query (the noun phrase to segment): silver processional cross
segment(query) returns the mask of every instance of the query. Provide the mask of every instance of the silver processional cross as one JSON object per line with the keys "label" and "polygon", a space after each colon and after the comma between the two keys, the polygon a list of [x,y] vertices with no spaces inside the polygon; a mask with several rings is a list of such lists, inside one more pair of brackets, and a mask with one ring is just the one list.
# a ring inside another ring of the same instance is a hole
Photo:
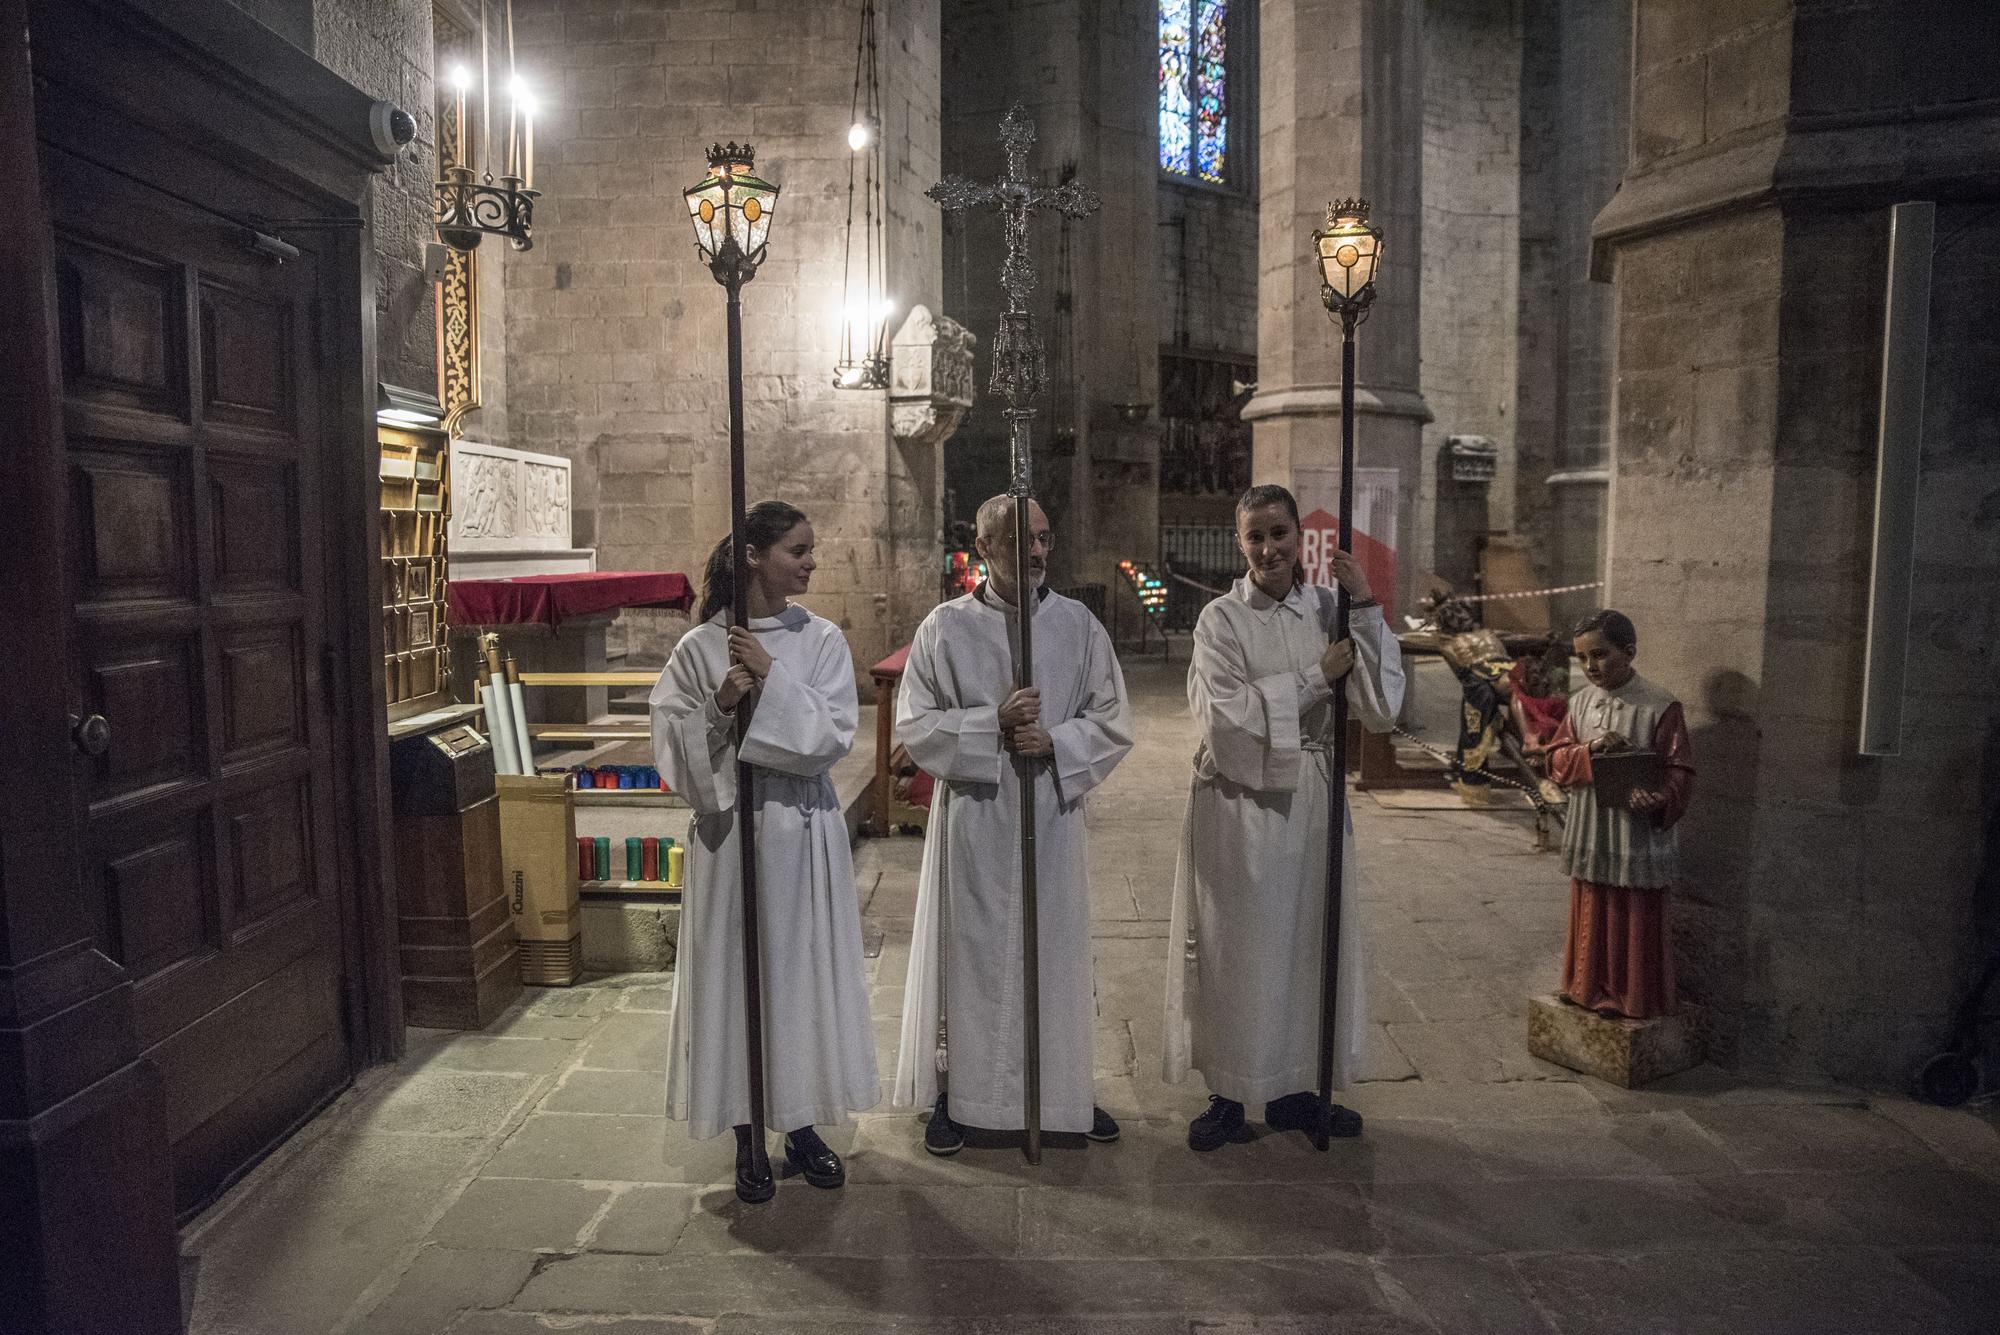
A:
{"label": "silver processional cross", "polygon": [[[990,390],[1005,399],[1012,461],[1010,493],[1013,498],[1016,594],[1020,609],[1011,641],[1015,687],[1026,690],[1033,684],[1031,620],[1036,599],[1029,577],[1032,463],[1030,425],[1038,410],[1032,404],[1048,378],[1044,350],[1027,303],[1037,279],[1029,250],[1028,217],[1031,209],[1052,209],[1073,218],[1088,215],[1101,206],[1098,192],[1072,181],[1051,188],[1032,185],[1027,177],[1026,155],[1035,138],[1034,125],[1017,102],[1000,122],[1000,137],[1007,158],[1003,175],[990,186],[950,175],[925,193],[948,212],[997,203],[1003,219],[1007,252],[1000,279],[1007,301],[994,342]],[[1014,763],[1020,799],[1024,1007],[1024,1119],[1029,1162],[1040,1162],[1041,1132],[1037,891],[1035,820],[1035,762],[1017,754]]]}

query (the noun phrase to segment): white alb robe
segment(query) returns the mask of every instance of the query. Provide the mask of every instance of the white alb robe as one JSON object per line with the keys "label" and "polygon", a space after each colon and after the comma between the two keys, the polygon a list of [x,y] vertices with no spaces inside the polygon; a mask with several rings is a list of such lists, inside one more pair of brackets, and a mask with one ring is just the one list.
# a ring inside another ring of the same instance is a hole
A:
{"label": "white alb robe", "polygon": [[[858,904],[845,822],[827,771],[850,750],[858,717],[851,656],[838,627],[795,604],[776,616],[748,621],[773,661],[754,708],[742,756],[755,767],[766,1124],[777,1131],[838,1122],[879,1102],[880,1090],[865,982]],[[668,1116],[687,1121],[696,1140],[750,1121],[745,1038],[741,880],[737,833],[734,716],[719,709],[713,697],[729,666],[724,615],[719,615],[683,636],[650,697],[653,749],[662,775],[695,811],[670,1014],[666,1082]]]}
{"label": "white alb robe", "polygon": [[[906,990],[894,1103],[927,1106],[938,1093],[940,1007],[947,1014],[950,1116],[973,1127],[1006,1130],[1025,1127],[1019,777],[1001,738],[997,707],[1012,690],[1010,624],[1014,614],[983,588],[937,607],[918,629],[898,694],[897,733],[914,760],[938,780],[927,836]],[[1042,1127],[1057,1132],[1086,1132],[1093,1121],[1094,986],[1083,800],[1131,748],[1131,733],[1123,678],[1107,633],[1082,603],[1047,592],[1033,614],[1033,680],[1041,695],[1041,724],[1050,733],[1054,756],[1035,761]]]}
{"label": "white alb robe", "polygon": [[[1335,593],[1321,586],[1296,586],[1282,603],[1268,597],[1246,576],[1205,608],[1197,624],[1188,681],[1190,707],[1201,731],[1177,874],[1167,973],[1164,1076],[1171,1083],[1198,1069],[1214,1093],[1250,1106],[1317,1087],[1333,694],[1318,666],[1335,620]],[[1350,616],[1357,663],[1347,679],[1351,710],[1371,731],[1387,731],[1399,713],[1404,685],[1399,648],[1379,609],[1364,607]],[[1358,1066],[1365,1025],[1364,970],[1351,818],[1343,870],[1333,1085],[1344,1088]]]}

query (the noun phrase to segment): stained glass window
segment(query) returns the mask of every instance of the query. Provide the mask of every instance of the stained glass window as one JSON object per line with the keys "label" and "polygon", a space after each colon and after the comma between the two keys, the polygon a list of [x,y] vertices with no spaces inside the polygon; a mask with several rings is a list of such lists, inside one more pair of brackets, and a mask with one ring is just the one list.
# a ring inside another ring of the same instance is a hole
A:
{"label": "stained glass window", "polygon": [[1202,179],[1216,184],[1224,180],[1226,141],[1226,38],[1225,27],[1227,0],[1200,0],[1194,64],[1195,164]]}
{"label": "stained glass window", "polygon": [[1190,76],[1192,0],[1161,0],[1159,7],[1159,81],[1160,160],[1163,171],[1185,175],[1192,171]]}
{"label": "stained glass window", "polygon": [[1161,0],[1159,7],[1159,98],[1161,170],[1218,184],[1226,180],[1227,126],[1227,0]]}

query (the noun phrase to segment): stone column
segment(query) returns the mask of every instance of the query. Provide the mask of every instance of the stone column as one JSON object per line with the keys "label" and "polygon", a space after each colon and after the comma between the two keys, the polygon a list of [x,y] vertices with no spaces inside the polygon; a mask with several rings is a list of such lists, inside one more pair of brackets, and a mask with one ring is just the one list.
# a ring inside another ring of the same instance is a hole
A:
{"label": "stone column", "polygon": [[1318,272],[1309,260],[1311,232],[1322,224],[1329,199],[1356,194],[1367,196],[1385,236],[1378,300],[1360,336],[1357,397],[1357,466],[1398,470],[1398,598],[1406,607],[1415,581],[1415,504],[1421,472],[1421,430],[1431,416],[1421,393],[1420,358],[1423,7],[1386,0],[1264,0],[1261,6],[1260,77],[1259,390],[1242,412],[1254,425],[1253,481],[1290,484],[1308,510],[1338,497],[1340,332],[1320,304]]}
{"label": "stone column", "polygon": [[[2000,115],[1976,100],[1996,23],[1882,3],[1800,7],[1774,0],[1719,7],[1696,0],[1642,0],[1635,12],[1632,151],[1622,187],[1596,222],[1599,272],[1617,280],[1616,401],[1610,509],[1609,600],[1638,623],[1640,670],[1685,701],[1699,774],[1671,914],[1684,994],[1705,1019],[1714,1058],[1754,1072],[1898,1085],[1938,1046],[1979,955],[1974,887],[1991,875],[1993,630],[2000,606],[2000,560],[1990,536],[2000,485],[2000,397],[1990,312],[2000,303],[2000,228],[1989,203],[2000,191],[1989,149]],[[1908,688],[1900,756],[1856,755],[1882,354],[1887,205],[1907,198],[1940,200]]]}

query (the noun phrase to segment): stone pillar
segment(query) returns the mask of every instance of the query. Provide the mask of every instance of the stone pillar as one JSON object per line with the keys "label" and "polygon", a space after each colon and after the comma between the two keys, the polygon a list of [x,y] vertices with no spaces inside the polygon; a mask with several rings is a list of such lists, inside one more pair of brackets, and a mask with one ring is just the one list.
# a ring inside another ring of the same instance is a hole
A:
{"label": "stone pillar", "polygon": [[[2000,183],[1988,149],[2000,120],[1989,104],[1963,114],[1983,82],[1997,22],[1885,3],[1798,7],[1775,0],[1720,7],[1694,0],[1644,0],[1636,7],[1631,158],[1619,194],[1597,219],[1598,265],[1618,286],[1609,599],[1638,623],[1640,670],[1684,700],[1699,774],[1671,913],[1683,989],[1709,1029],[1711,1055],[1744,1070],[1898,1086],[1939,1043],[1979,955],[1974,887],[1991,875],[1993,628],[2000,616],[2000,558],[1989,536],[2000,490],[2000,396],[1991,313],[2000,303]],[[1908,691],[1900,756],[1856,755],[1874,487],[1888,204],[1905,199],[1940,200]]]}
{"label": "stone pillar", "polygon": [[1320,304],[1318,272],[1309,259],[1311,232],[1322,224],[1329,199],[1365,194],[1385,235],[1378,301],[1361,332],[1358,363],[1357,463],[1361,468],[1394,468],[1398,474],[1398,596],[1407,606],[1417,570],[1414,544],[1423,424],[1431,418],[1421,391],[1419,329],[1422,265],[1422,189],[1423,7],[1386,0],[1264,0],[1260,8],[1260,180],[1258,391],[1242,412],[1254,425],[1253,481],[1291,484],[1306,508],[1331,507],[1338,491],[1340,332]]}

